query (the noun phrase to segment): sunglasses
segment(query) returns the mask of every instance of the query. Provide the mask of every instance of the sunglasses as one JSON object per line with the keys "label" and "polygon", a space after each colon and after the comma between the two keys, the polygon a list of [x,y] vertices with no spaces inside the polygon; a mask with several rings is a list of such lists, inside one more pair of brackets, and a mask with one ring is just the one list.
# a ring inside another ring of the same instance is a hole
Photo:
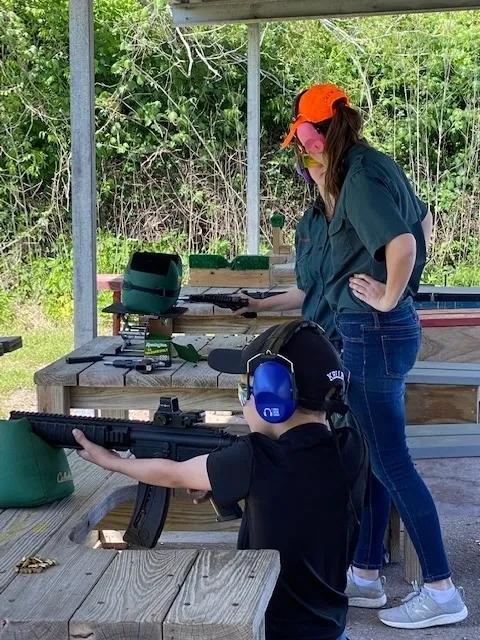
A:
{"label": "sunglasses", "polygon": [[237,386],[238,399],[240,403],[240,404],[243,408],[246,404],[250,396],[250,391],[249,387],[246,383],[240,382]]}
{"label": "sunglasses", "polygon": [[300,158],[302,163],[304,167],[308,169],[320,166],[323,166],[323,164],[311,156],[310,155],[302,154]]}

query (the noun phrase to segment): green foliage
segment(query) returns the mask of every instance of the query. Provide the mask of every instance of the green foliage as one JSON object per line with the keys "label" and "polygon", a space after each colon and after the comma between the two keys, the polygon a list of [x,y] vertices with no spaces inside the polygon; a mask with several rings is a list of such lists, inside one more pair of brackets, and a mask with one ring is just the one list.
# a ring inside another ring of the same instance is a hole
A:
{"label": "green foliage", "polygon": [[[181,32],[173,27],[165,0],[95,0],[95,35],[97,190],[99,233],[98,272],[122,272],[131,252],[140,248],[176,251],[184,257],[198,252],[218,254],[229,260],[245,251],[246,217],[246,26],[198,27]],[[344,87],[364,114],[367,139],[396,158],[435,213],[435,236],[427,278],[440,278],[446,269],[455,278],[476,283],[480,247],[470,239],[479,237],[480,66],[479,62],[480,12],[454,13],[264,24],[262,33],[261,132],[262,191],[261,252],[269,251],[272,213],[285,216],[284,238],[291,243],[293,226],[299,215],[311,202],[312,194],[295,175],[292,151],[282,151],[279,146],[291,117],[291,104],[299,90],[314,82],[329,80]],[[0,293],[0,314],[5,317],[11,295],[42,300],[46,310],[57,318],[71,314],[71,213],[68,39],[68,0],[3,0],[0,7],[0,249],[1,289],[15,294]]]}

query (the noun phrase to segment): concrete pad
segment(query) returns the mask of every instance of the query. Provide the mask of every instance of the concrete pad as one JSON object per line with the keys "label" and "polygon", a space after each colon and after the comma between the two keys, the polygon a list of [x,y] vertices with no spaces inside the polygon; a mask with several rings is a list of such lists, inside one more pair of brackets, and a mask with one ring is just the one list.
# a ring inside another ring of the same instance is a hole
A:
{"label": "concrete pad", "polygon": [[[378,612],[355,608],[350,609],[348,618],[347,629],[349,640],[417,640],[421,638],[436,640],[480,640],[480,518],[461,518],[448,516],[442,519],[442,528],[445,544],[451,565],[455,584],[464,588],[466,604],[469,610],[469,617],[460,624],[421,630],[403,630],[390,628],[382,624],[378,619]],[[381,572],[387,577],[386,590],[389,601],[386,608],[390,606],[398,606],[411,589],[404,579],[401,565],[390,565]]]}

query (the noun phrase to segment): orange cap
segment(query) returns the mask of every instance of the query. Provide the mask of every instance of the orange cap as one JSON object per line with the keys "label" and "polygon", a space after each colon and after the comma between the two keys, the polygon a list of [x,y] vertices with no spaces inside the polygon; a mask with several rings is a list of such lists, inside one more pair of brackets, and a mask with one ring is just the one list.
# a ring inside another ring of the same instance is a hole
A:
{"label": "orange cap", "polygon": [[334,117],[335,113],[333,109],[334,103],[339,100],[343,100],[347,106],[350,106],[349,100],[347,96],[342,90],[335,86],[330,84],[318,84],[311,87],[301,94],[296,109],[296,117],[290,128],[290,129],[282,144],[282,148],[286,148],[292,140],[299,126],[304,123],[319,123]]}

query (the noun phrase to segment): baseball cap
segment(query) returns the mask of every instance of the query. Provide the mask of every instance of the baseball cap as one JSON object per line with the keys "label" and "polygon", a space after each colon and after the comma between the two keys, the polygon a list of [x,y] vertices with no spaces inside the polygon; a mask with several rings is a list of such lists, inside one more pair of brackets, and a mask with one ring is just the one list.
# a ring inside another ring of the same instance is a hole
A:
{"label": "baseball cap", "polygon": [[[298,397],[298,405],[304,408],[312,410],[323,410],[326,397],[334,389],[343,393],[345,377],[344,369],[339,355],[330,341],[313,328],[313,324],[297,331],[279,351],[278,353],[288,359],[293,365]],[[247,374],[247,362],[264,351],[267,340],[279,325],[275,325],[267,330],[242,349],[215,349],[208,355],[208,364],[217,371],[232,374]],[[261,359],[257,358],[251,362],[250,373],[254,373]]]}
{"label": "baseball cap", "polygon": [[307,122],[316,124],[334,117],[335,113],[333,106],[338,100],[342,100],[347,106],[351,106],[349,100],[345,92],[334,85],[330,84],[318,84],[312,86],[301,94],[297,101],[293,123],[291,124],[290,129],[282,144],[282,148],[286,148],[295,136],[297,130],[300,125]]}

